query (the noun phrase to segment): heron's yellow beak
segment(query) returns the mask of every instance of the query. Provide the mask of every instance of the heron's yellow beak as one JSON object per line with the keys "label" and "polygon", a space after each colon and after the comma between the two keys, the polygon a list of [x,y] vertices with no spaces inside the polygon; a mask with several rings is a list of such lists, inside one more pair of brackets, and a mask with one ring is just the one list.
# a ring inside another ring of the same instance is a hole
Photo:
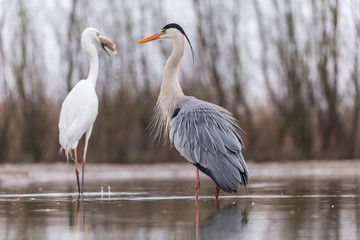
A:
{"label": "heron's yellow beak", "polygon": [[110,56],[110,54],[106,51],[105,47],[106,47],[111,50],[114,55],[118,53],[115,47],[117,46],[108,38],[104,36],[98,36],[99,39],[101,44],[102,49]]}
{"label": "heron's yellow beak", "polygon": [[137,44],[145,43],[151,41],[159,39],[162,34],[160,33],[162,32],[157,32],[159,33],[156,33],[152,35],[137,42]]}

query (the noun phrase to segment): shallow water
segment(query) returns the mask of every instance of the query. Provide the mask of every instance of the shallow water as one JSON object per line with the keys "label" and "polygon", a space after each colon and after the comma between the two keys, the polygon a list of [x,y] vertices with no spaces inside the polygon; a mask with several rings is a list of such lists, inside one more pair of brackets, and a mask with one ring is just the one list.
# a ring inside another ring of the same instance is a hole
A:
{"label": "shallow water", "polygon": [[237,194],[226,194],[222,192],[218,205],[213,196],[215,190],[212,182],[203,180],[198,205],[194,198],[194,181],[143,181],[87,182],[83,201],[77,201],[76,183],[66,184],[59,183],[45,184],[33,184],[24,189],[0,189],[0,239],[360,239],[360,207],[358,179],[323,179],[319,180],[298,178],[260,181],[253,180],[246,189],[241,188]]}

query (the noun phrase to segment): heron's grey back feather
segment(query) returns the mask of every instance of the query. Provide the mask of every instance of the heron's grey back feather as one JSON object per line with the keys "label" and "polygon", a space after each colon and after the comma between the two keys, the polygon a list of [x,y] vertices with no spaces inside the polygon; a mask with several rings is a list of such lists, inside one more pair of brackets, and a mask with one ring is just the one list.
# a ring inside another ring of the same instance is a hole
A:
{"label": "heron's grey back feather", "polygon": [[214,104],[199,100],[193,97],[184,96],[179,103],[170,122],[170,139],[177,151],[191,163],[214,180],[217,185],[223,190],[227,192],[236,192],[239,186],[247,184],[249,177],[249,173],[244,159],[241,152],[244,145],[242,140],[236,129],[238,126],[230,112],[223,108]]}

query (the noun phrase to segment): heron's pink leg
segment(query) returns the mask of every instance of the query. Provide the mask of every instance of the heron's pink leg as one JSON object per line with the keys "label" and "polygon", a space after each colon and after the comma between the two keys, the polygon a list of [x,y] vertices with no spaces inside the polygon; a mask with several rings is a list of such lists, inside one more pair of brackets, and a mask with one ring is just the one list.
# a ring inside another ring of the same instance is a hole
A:
{"label": "heron's pink leg", "polygon": [[199,170],[197,167],[196,172],[196,200],[198,200],[199,193],[200,189],[200,183],[199,174]]}
{"label": "heron's pink leg", "polygon": [[220,188],[217,186],[216,185],[215,190],[216,188],[215,199],[218,200]]}
{"label": "heron's pink leg", "polygon": [[75,169],[77,181],[78,191],[80,195],[80,189],[79,174],[78,168],[77,155],[77,148],[74,149],[74,153]]}
{"label": "heron's pink leg", "polygon": [[215,196],[216,204],[216,210],[219,211],[220,211],[220,206],[218,198],[220,189],[217,185],[216,188],[216,192]]}
{"label": "heron's pink leg", "polygon": [[88,145],[88,140],[85,140],[84,153],[83,152],[82,165],[82,178],[81,195],[83,195],[84,187],[84,173],[86,160],[86,156]]}
{"label": "heron's pink leg", "polygon": [[196,198],[196,239],[200,239],[200,227],[199,229],[200,223],[200,208],[198,200],[198,198]]}

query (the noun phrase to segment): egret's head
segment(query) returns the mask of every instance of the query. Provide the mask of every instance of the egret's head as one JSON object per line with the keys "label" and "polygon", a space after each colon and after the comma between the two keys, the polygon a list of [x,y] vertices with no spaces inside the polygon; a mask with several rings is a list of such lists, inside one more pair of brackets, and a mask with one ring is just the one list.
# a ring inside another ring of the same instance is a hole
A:
{"label": "egret's head", "polygon": [[181,26],[175,23],[171,23],[166,25],[159,31],[161,32],[156,33],[137,42],[137,44],[145,43],[151,41],[165,39],[173,39],[178,35],[180,34],[184,36],[187,40],[190,46],[192,52],[193,58],[194,61],[195,57],[191,43],[185,32]]}
{"label": "egret's head", "polygon": [[110,56],[108,52],[106,51],[105,47],[109,49],[114,53],[112,54],[116,54],[117,52],[115,44],[109,39],[107,37],[100,35],[100,33],[97,29],[90,27],[88,27],[83,31],[81,39],[83,49],[86,49],[89,44],[97,44]]}

